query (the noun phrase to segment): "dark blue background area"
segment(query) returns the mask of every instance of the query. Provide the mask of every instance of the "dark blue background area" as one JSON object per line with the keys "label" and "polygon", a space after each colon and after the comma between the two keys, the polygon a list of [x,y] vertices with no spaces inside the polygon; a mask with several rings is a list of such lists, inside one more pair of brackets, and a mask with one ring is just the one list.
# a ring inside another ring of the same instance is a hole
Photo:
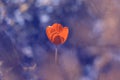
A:
{"label": "dark blue background area", "polygon": [[[11,45],[14,45],[17,47],[18,45],[18,47],[22,45],[22,46],[27,45],[32,47],[34,52],[34,47],[36,47],[38,45],[42,47],[43,49],[49,51],[47,52],[55,51],[52,48],[53,45],[48,39],[45,32],[46,27],[53,24],[54,23],[59,23],[63,25],[64,26],[68,26],[69,28],[70,33],[69,34],[68,39],[64,45],[61,45],[68,49],[70,49],[74,47],[71,43],[69,39],[71,38],[72,32],[72,27],[76,27],[69,24],[69,20],[72,18],[75,19],[73,20],[73,24],[75,21],[74,20],[81,20],[90,17],[90,16],[87,11],[87,7],[85,3],[83,2],[81,2],[81,5],[79,4],[74,0],[75,1],[66,1],[66,3],[59,5],[61,6],[56,6],[54,7],[52,12],[48,13],[46,9],[52,6],[43,6],[39,7],[39,8],[35,6],[35,3],[32,3],[27,13],[28,13],[32,16],[32,20],[30,20],[24,19],[25,24],[23,26],[19,26],[19,23],[16,22],[15,25],[14,25],[10,27],[7,23],[3,21],[1,25],[3,26],[3,24],[7,27],[8,25],[8,30],[7,28],[8,33],[12,36],[7,36],[10,38],[6,40],[11,40],[12,37],[14,41],[15,39],[15,43],[13,44],[10,42],[6,43],[5,42],[1,42],[1,43],[5,43],[5,48],[9,47],[9,50],[11,47],[9,45],[9,43],[11,43]],[[78,48],[78,49],[75,47],[78,51],[78,55],[79,60],[83,65],[92,64],[94,60],[95,56],[89,55],[89,53],[88,52],[84,52],[82,48]],[[7,14],[9,18],[14,18],[15,10],[18,9],[18,6],[14,4],[12,6],[12,2],[11,5],[4,1],[2,1],[6,6],[10,6],[11,7],[7,7]],[[46,15],[47,13],[50,18],[50,20],[46,23],[42,23],[39,18],[40,14],[41,15],[45,13]],[[26,32],[26,41],[22,41],[19,43],[17,39],[16,41],[16,37],[21,37],[18,35],[22,33],[22,32]],[[32,61],[34,57],[30,58],[26,56],[25,58],[24,56],[22,62],[25,63],[31,64]],[[17,26],[21,28],[21,32],[21,33],[15,31],[14,26]],[[6,34],[1,34],[4,36],[6,36]],[[74,10],[74,6],[75,8],[77,10]],[[24,13],[21,14],[24,15]],[[16,6],[13,6],[14,5]]]}

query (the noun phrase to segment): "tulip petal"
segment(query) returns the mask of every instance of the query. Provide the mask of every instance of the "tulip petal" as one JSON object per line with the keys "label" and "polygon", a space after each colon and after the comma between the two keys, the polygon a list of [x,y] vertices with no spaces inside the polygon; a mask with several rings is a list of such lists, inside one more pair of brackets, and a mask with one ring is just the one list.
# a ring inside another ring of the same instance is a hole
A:
{"label": "tulip petal", "polygon": [[61,33],[60,34],[61,38],[62,36],[64,40],[62,43],[63,44],[67,39],[69,31],[67,27],[64,27]]}

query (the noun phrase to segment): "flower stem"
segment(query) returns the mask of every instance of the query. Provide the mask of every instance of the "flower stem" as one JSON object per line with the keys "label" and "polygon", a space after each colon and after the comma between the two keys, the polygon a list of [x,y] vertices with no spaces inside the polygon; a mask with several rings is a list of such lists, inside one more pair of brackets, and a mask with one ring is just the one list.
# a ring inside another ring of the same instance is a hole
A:
{"label": "flower stem", "polygon": [[55,52],[55,63],[59,62],[58,61],[58,54],[57,47],[56,45]]}

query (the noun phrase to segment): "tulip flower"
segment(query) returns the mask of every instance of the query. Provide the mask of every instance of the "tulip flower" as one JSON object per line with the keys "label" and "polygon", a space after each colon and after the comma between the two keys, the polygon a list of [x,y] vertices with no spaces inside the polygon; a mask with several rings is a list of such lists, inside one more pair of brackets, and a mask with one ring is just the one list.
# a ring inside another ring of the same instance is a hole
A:
{"label": "tulip flower", "polygon": [[56,45],[55,59],[56,62],[57,59],[57,46],[64,43],[67,39],[69,31],[68,27],[64,27],[60,24],[59,23],[54,23],[52,26],[48,26],[46,29],[46,33],[48,38],[52,43]]}

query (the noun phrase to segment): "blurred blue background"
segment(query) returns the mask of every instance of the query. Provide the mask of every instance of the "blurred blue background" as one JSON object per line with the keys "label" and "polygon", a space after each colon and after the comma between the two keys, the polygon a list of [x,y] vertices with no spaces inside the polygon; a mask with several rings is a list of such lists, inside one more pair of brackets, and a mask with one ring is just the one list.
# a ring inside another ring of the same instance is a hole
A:
{"label": "blurred blue background", "polygon": [[[120,30],[119,24],[120,18],[120,11],[119,0],[99,0],[63,0],[0,0],[0,80],[119,80],[120,78],[119,73],[120,75],[120,34],[119,30]],[[47,26],[51,26],[54,23],[59,23],[65,26],[69,27],[69,35],[67,41],[62,45],[58,46],[58,64],[55,63],[54,58],[55,49],[55,45],[50,42],[47,37],[45,31]]]}

